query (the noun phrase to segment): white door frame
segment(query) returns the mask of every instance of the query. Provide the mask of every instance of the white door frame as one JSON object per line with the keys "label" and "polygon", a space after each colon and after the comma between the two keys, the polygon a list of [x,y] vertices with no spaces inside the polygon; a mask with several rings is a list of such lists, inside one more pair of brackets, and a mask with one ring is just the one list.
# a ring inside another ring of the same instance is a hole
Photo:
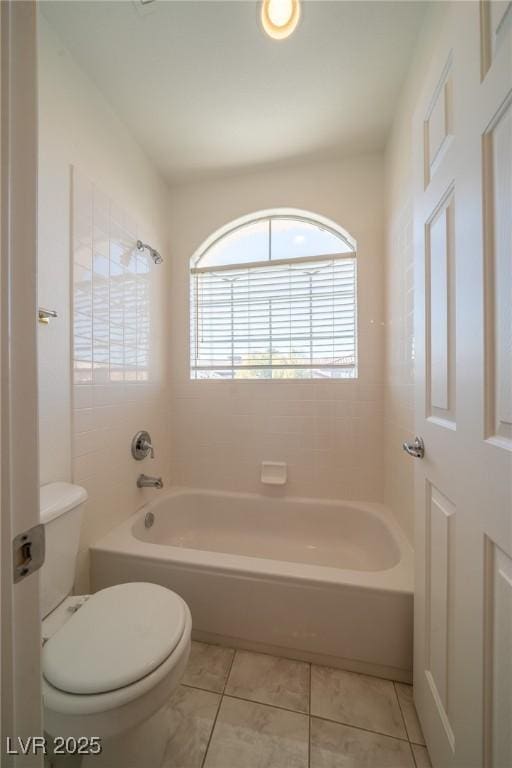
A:
{"label": "white door frame", "polygon": [[1,656],[0,744],[2,766],[42,766],[42,755],[6,755],[6,737],[40,736],[42,732],[40,653],[39,578],[36,572],[13,584],[12,540],[15,536],[39,523],[39,488],[36,324],[37,308],[37,61],[36,3],[31,0],[25,2],[1,2],[1,171],[0,276],[1,386],[1,471],[0,566]]}

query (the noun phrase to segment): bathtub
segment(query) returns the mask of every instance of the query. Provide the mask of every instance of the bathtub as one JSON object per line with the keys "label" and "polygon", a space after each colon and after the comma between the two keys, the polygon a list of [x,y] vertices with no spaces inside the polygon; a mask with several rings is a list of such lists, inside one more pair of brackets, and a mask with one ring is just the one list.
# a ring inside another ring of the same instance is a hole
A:
{"label": "bathtub", "polygon": [[[108,534],[91,548],[91,577],[93,590],[128,581],[149,581],[169,587],[184,597],[192,612],[195,639],[296,658],[408,682],[412,673],[413,584],[413,551],[386,508],[379,504],[253,495],[177,488],[157,498]],[[155,518],[151,528],[144,525],[148,511]]]}

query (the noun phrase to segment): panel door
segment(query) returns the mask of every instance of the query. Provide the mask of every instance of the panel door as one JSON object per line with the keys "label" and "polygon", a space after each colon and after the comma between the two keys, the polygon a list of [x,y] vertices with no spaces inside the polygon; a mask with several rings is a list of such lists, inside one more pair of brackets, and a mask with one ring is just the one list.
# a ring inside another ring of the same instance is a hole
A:
{"label": "panel door", "polygon": [[474,2],[452,3],[413,127],[417,149],[415,165],[416,337],[416,429],[425,441],[425,458],[415,461],[416,517],[415,698],[434,766],[511,768],[512,764],[512,386],[512,4],[508,2]]}

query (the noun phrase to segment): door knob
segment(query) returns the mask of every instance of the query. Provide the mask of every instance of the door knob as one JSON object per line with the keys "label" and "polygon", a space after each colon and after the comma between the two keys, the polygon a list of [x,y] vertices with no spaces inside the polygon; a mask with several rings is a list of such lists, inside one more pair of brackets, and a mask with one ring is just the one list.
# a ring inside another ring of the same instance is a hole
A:
{"label": "door knob", "polygon": [[416,458],[423,458],[425,453],[424,440],[420,437],[415,437],[414,443],[403,442],[403,450],[407,452],[410,455]]}

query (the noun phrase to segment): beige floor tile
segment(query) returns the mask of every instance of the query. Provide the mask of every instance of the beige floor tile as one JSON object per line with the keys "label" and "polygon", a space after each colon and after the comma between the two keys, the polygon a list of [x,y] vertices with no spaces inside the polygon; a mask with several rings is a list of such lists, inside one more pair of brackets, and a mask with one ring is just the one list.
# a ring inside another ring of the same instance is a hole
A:
{"label": "beige floor tile", "polygon": [[413,699],[413,690],[412,686],[400,683],[395,683],[395,685],[398,696],[400,707],[402,711],[409,740],[414,743],[421,745],[425,745],[425,741],[418,718]]}
{"label": "beige floor tile", "polygon": [[409,743],[398,739],[323,720],[312,718],[311,723],[311,749],[310,768],[414,768],[414,764]]}
{"label": "beige floor tile", "polygon": [[308,768],[308,716],[301,714],[224,696],[222,702],[204,765],[204,768]]}
{"label": "beige floor tile", "polygon": [[306,713],[309,711],[309,664],[268,655],[237,650],[226,688],[226,693],[231,695]]}
{"label": "beige floor tile", "polygon": [[312,665],[311,674],[311,714],[346,724],[356,726],[388,735],[401,738],[407,737],[394,686],[392,682],[373,677],[331,668]]}
{"label": "beige floor tile", "polygon": [[191,648],[191,652],[188,664],[182,683],[188,685],[215,692],[222,692],[230,669],[234,653],[233,649],[193,641]]}
{"label": "beige floor tile", "polygon": [[412,748],[417,768],[432,768],[432,766],[426,746],[417,745],[412,743]]}
{"label": "beige floor tile", "polygon": [[161,768],[201,768],[204,757],[217,712],[221,695],[210,692],[182,686],[174,692],[168,708],[170,736],[165,753]]}

